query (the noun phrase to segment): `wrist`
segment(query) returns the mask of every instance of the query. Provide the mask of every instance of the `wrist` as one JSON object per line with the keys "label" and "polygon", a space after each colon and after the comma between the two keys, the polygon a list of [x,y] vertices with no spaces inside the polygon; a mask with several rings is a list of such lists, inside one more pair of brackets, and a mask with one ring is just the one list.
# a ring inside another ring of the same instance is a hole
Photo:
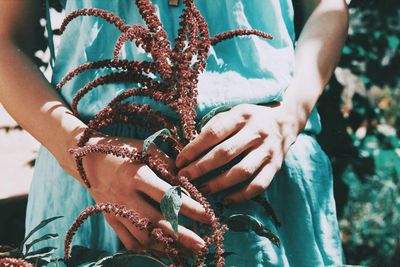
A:
{"label": "wrist", "polygon": [[319,89],[313,91],[309,86],[305,85],[302,86],[297,83],[292,83],[286,90],[284,94],[283,99],[281,104],[288,116],[293,118],[295,122],[293,124],[297,135],[303,131],[306,125],[309,116],[319,97],[318,91],[323,91]]}
{"label": "wrist", "polygon": [[60,119],[59,117],[60,127],[60,131],[63,138],[59,138],[60,142],[56,149],[54,155],[62,168],[63,168],[65,172],[76,178],[80,177],[76,169],[76,163],[75,159],[71,153],[70,154],[70,149],[77,147],[79,140],[87,127],[84,123],[70,113],[64,113]]}
{"label": "wrist", "polygon": [[[67,126],[66,129],[67,133],[67,137],[62,150],[67,153],[63,153],[63,157],[61,161],[59,161],[64,170],[70,174],[75,177],[79,177],[79,174],[77,170],[76,161],[74,157],[70,152],[71,149],[77,148],[80,142],[82,137],[88,128],[86,124],[82,124],[72,130],[67,130],[72,128]],[[99,132],[95,132],[90,138],[87,142],[88,145],[92,145],[101,143],[105,140],[105,135]]]}

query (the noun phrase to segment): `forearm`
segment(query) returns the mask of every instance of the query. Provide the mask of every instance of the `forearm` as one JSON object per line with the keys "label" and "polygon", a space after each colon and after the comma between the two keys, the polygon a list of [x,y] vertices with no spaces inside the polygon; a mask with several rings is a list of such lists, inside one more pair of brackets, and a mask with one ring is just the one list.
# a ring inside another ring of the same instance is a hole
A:
{"label": "forearm", "polygon": [[295,69],[293,78],[284,95],[283,105],[287,106],[297,116],[298,124],[298,133],[304,128],[308,117],[329,80],[340,57],[342,48],[347,37],[348,23],[348,11],[345,1],[339,0],[322,0],[317,6],[305,25],[296,46],[295,55]]}
{"label": "forearm", "polygon": [[75,145],[79,134],[83,131],[85,124],[74,116],[57,93],[51,86],[30,59],[22,52],[17,47],[13,41],[8,41],[4,39],[0,41],[0,101],[5,108],[18,123],[31,134],[53,154],[65,170],[70,173],[74,173],[74,164],[72,156],[68,154],[68,149]]}

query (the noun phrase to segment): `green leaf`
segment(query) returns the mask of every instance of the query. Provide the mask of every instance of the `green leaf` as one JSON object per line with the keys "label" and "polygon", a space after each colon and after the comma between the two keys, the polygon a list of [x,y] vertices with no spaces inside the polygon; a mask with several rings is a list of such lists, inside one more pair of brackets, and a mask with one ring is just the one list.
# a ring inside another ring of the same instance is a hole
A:
{"label": "green leaf", "polygon": [[3,258],[8,257],[12,254],[9,252],[0,252],[0,258]]}
{"label": "green leaf", "polygon": [[234,107],[232,106],[225,106],[227,105],[223,106],[217,107],[213,109],[204,116],[203,117],[199,123],[198,130],[200,133],[201,131],[201,130],[207,123],[209,121],[216,115],[219,113],[228,111]]}
{"label": "green leaf", "polygon": [[4,245],[0,245],[0,253],[3,252],[7,252],[15,249],[15,248],[10,246]]}
{"label": "green leaf", "polygon": [[236,214],[227,218],[224,222],[228,226],[229,230],[236,232],[247,232],[254,231],[257,235],[268,238],[271,242],[279,248],[280,246],[280,241],[277,235],[264,226],[262,223],[255,218],[249,215],[241,214]]}
{"label": "green leaf", "polygon": [[363,57],[366,56],[367,52],[366,51],[363,47],[359,46],[358,48],[357,46],[357,51],[359,54],[359,55]]}
{"label": "green leaf", "polygon": [[373,34],[374,38],[377,39],[378,39],[382,36],[382,32],[380,31],[375,31]]}
{"label": "green leaf", "polygon": [[8,246],[4,246],[0,245],[0,258],[8,257],[15,258],[21,258],[22,256],[21,250],[19,248],[15,248]]}
{"label": "green leaf", "polygon": [[343,49],[342,53],[345,55],[350,55],[352,53],[352,49],[348,46],[344,46]]}
{"label": "green leaf", "polygon": [[167,265],[165,264],[160,260],[151,255],[147,254],[140,254],[132,252],[128,252],[120,253],[122,252],[118,252],[114,254],[115,255],[105,257],[96,262],[94,266],[92,267],[101,267],[99,266],[106,267],[108,266],[113,267],[117,267],[138,266],[135,263],[134,259],[137,258],[144,258],[149,259],[149,260],[152,267],[155,261],[156,262],[160,264],[160,266],[166,267]]}
{"label": "green leaf", "polygon": [[142,154],[142,156],[146,156],[147,154],[147,152],[150,146],[159,136],[164,134],[167,135],[171,136],[171,132],[167,129],[166,128],[162,129],[153,134],[144,140]]}
{"label": "green leaf", "polygon": [[34,259],[47,257],[53,254],[54,252],[57,248],[53,247],[44,247],[34,251],[30,252],[24,255],[24,259]]}
{"label": "green leaf", "polygon": [[161,201],[160,206],[162,213],[166,220],[171,223],[173,229],[175,234],[179,233],[178,232],[178,216],[182,203],[182,194],[181,187],[177,186],[173,186],[175,187],[172,187],[166,192]]}
{"label": "green leaf", "polygon": [[370,79],[366,76],[364,75],[360,75],[360,78],[362,82],[366,85],[368,85],[370,83]]}
{"label": "green leaf", "polygon": [[397,47],[398,47],[400,43],[400,39],[396,36],[392,35],[388,35],[390,36],[387,36],[387,40],[390,48],[393,49],[397,49]]}
{"label": "green leaf", "polygon": [[62,216],[57,216],[55,217],[51,217],[53,218],[46,219],[40,222],[33,230],[29,232],[25,238],[21,243],[21,248],[22,250],[23,246],[28,239],[36,232],[44,227],[51,222],[58,219],[64,217]]}
{"label": "green leaf", "polygon": [[32,241],[32,242],[25,245],[26,251],[26,253],[28,253],[32,246],[37,243],[43,241],[51,239],[54,239],[58,237],[60,235],[56,234],[47,234],[39,238]]}
{"label": "green leaf", "polygon": [[67,265],[70,266],[79,266],[83,265],[88,266],[92,266],[98,261],[106,257],[107,257],[111,255],[105,251],[92,249],[77,245],[76,245],[72,247],[71,256],[71,258],[67,261]]}

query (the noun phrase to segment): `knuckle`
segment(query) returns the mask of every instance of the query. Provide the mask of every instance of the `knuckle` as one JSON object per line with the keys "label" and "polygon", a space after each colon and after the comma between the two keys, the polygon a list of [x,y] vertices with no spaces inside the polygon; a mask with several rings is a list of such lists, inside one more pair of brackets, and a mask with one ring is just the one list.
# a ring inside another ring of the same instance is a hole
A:
{"label": "knuckle", "polygon": [[198,210],[197,213],[198,220],[199,220],[205,223],[211,223],[210,217],[207,214],[204,210]]}
{"label": "knuckle", "polygon": [[201,175],[202,174],[206,172],[207,171],[204,164],[199,162],[200,163],[198,163],[193,166],[193,170],[192,174],[195,176]]}
{"label": "knuckle", "polygon": [[210,193],[212,193],[219,189],[221,186],[219,181],[218,180],[220,179],[216,179],[213,181],[209,182],[208,186],[209,188]]}
{"label": "knuckle", "polygon": [[269,136],[269,132],[265,129],[264,128],[260,128],[256,131],[255,135],[255,139],[262,140],[263,140]]}
{"label": "knuckle", "polygon": [[134,188],[138,190],[142,190],[145,186],[145,176],[144,176],[137,172],[131,176],[130,183],[132,186],[132,188]]}
{"label": "knuckle", "polygon": [[267,151],[266,156],[265,154],[266,160],[267,158],[270,162],[273,157],[275,153],[275,150],[273,148],[269,148]]}
{"label": "knuckle", "polygon": [[263,143],[265,139],[268,135],[268,134],[263,133],[263,130],[252,128],[254,129],[246,130],[248,131],[246,135],[248,136],[248,142],[253,145],[257,145]]}
{"label": "knuckle", "polygon": [[143,182],[144,177],[142,174],[144,170],[145,165],[143,164],[124,164],[122,167],[120,173],[117,169],[116,177],[121,177],[125,178],[129,177],[130,185],[134,188],[136,188],[140,186]]}
{"label": "knuckle", "polygon": [[236,172],[239,177],[250,177],[253,173],[253,169],[248,166],[243,165],[238,167],[237,166]]}
{"label": "knuckle", "polygon": [[242,113],[241,116],[242,122],[245,122],[249,120],[252,116],[252,114],[250,112],[246,111]]}
{"label": "knuckle", "polygon": [[188,238],[190,237],[184,234],[179,234],[178,237],[178,242],[183,245],[186,246],[189,244],[191,244],[193,240],[190,239],[192,238]]}
{"label": "knuckle", "polygon": [[223,146],[218,149],[217,148],[216,155],[220,158],[230,158],[234,156],[235,154],[235,149],[231,146]]}
{"label": "knuckle", "polygon": [[251,182],[250,188],[256,193],[260,193],[264,192],[267,188],[266,184],[264,182],[260,181],[256,181],[252,183]]}
{"label": "knuckle", "polygon": [[282,134],[277,131],[272,131],[269,133],[269,137],[271,141],[272,140],[274,144],[281,144],[281,143],[283,139]]}
{"label": "knuckle", "polygon": [[224,180],[220,179],[216,179],[212,180],[208,183],[209,193],[212,194],[219,191],[225,189],[226,187],[226,183],[225,185]]}
{"label": "knuckle", "polygon": [[142,177],[139,175],[135,175],[130,177],[132,177],[132,178],[130,182],[131,183],[133,188],[138,188],[136,189],[142,188],[143,182],[143,177]]}
{"label": "knuckle", "polygon": [[220,128],[214,125],[210,125],[210,126],[206,128],[205,133],[207,137],[211,139],[215,139],[219,137],[220,136],[222,131],[221,130]]}
{"label": "knuckle", "polygon": [[238,117],[244,121],[246,121],[250,119],[252,114],[251,111],[252,104],[240,104],[236,106],[235,106],[232,110],[240,114],[240,117]]}

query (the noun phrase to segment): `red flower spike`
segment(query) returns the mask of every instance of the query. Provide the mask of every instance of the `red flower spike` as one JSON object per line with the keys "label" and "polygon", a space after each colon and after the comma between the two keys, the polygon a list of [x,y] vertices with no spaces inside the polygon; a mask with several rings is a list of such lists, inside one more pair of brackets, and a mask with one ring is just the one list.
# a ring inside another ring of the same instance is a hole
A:
{"label": "red flower spike", "polygon": [[143,217],[138,213],[133,210],[127,208],[122,205],[111,203],[100,203],[89,207],[82,211],[70,228],[67,232],[64,247],[65,258],[68,262],[71,256],[71,246],[72,240],[75,234],[79,228],[84,222],[88,218],[93,215],[102,212],[108,213],[112,213],[117,216],[121,217],[130,221],[134,226],[143,231],[147,231],[151,237],[152,233],[157,233],[156,236],[158,241],[163,243],[168,246],[170,251],[174,254],[176,249],[172,244],[172,239],[165,235],[160,228],[155,228],[152,224],[148,219]]}
{"label": "red flower spike", "polygon": [[155,68],[154,69],[153,63],[145,61],[139,62],[141,61],[136,61],[120,60],[116,61],[108,59],[102,60],[93,62],[85,63],[79,66],[75,69],[67,74],[56,86],[56,90],[61,90],[64,85],[70,80],[79,74],[85,71],[90,69],[109,68],[113,68],[127,70],[131,72],[138,73],[147,73],[154,72]]}
{"label": "red flower spike", "polygon": [[[220,224],[218,218],[207,200],[186,177],[178,176],[168,170],[166,163],[150,154],[144,156],[139,151],[102,144],[86,145],[92,137],[98,135],[97,131],[109,125],[119,123],[140,127],[152,132],[165,128],[170,130],[172,136],[162,136],[162,140],[169,144],[173,154],[177,155],[185,145],[197,136],[196,127],[197,84],[200,75],[206,68],[210,47],[235,36],[253,35],[268,39],[272,38],[269,34],[254,30],[234,30],[219,34],[211,38],[206,21],[194,4],[194,0],[183,0],[184,7],[174,48],[172,49],[167,35],[153,5],[147,0],[135,0],[146,27],[139,25],[128,25],[119,17],[105,10],[93,9],[83,9],[75,11],[68,15],[62,24],[61,33],[70,21],[80,16],[94,16],[99,17],[116,26],[122,33],[116,42],[112,60],[108,59],[84,64],[67,74],[56,87],[58,91],[72,78],[88,69],[106,68],[119,70],[95,79],[77,92],[71,104],[75,114],[79,116],[77,108],[79,101],[91,90],[101,85],[127,82],[138,83],[138,88],[127,89],[116,97],[89,121],[88,125],[78,142],[78,147],[70,150],[76,160],[78,172],[86,186],[91,187],[83,166],[82,159],[90,153],[101,153],[128,158],[133,162],[140,162],[147,165],[163,179],[173,185],[179,185],[188,191],[191,197],[203,205],[210,225],[210,235],[202,237],[207,244],[196,257],[194,266],[204,266],[205,257],[211,244],[215,243],[215,264],[219,267],[224,265],[223,234],[228,228]],[[147,218],[140,218],[136,212],[114,204],[99,204],[84,211],[73,225],[68,233],[65,248],[66,256],[68,256],[73,235],[86,217],[99,212],[108,212],[128,219],[143,231],[147,231],[153,239],[163,243],[169,258],[178,266],[186,266],[184,256],[176,249],[175,242],[172,238],[164,235],[161,230],[152,226]],[[153,58],[153,62],[145,62],[129,61],[119,58],[122,47],[127,41],[134,41],[135,45],[143,48]],[[174,125],[174,119],[155,111],[147,104],[139,105],[127,102],[130,97],[146,97],[167,106],[178,115],[180,125]],[[263,199],[258,202],[266,208],[268,203]]]}
{"label": "red flower spike", "polygon": [[250,35],[258,36],[262,38],[269,39],[269,40],[273,39],[271,35],[257,30],[252,30],[243,29],[239,30],[235,30],[229,31],[222,33],[216,35],[215,37],[211,38],[211,44],[214,45],[215,45],[222,41],[230,39],[234,37],[245,36],[252,36]]}
{"label": "red flower spike", "polygon": [[26,261],[22,259],[10,258],[6,257],[4,258],[0,258],[0,266],[7,267],[34,267],[33,265]]}
{"label": "red flower spike", "polygon": [[121,72],[114,73],[108,74],[95,79],[86,85],[86,86],[79,90],[73,99],[71,106],[71,108],[75,115],[79,117],[78,106],[79,101],[89,92],[95,88],[99,86],[111,83],[121,83],[125,82],[140,83],[144,86],[152,88],[156,88],[159,87],[159,84],[151,79],[139,73]]}
{"label": "red flower spike", "polygon": [[105,10],[93,8],[89,8],[85,9],[82,9],[72,12],[65,18],[60,27],[60,33],[62,34],[65,30],[66,26],[73,20],[78,17],[83,16],[92,16],[99,17],[114,25],[122,32],[126,30],[128,26],[126,25],[124,20],[117,16],[112,13]]}
{"label": "red flower spike", "polygon": [[118,61],[118,58],[121,50],[124,43],[128,41],[135,41],[135,43],[138,47],[142,47],[146,52],[150,52],[152,47],[155,45],[151,42],[151,37],[149,31],[146,29],[141,25],[133,25],[125,30],[125,31],[119,38],[114,48],[114,61]]}

